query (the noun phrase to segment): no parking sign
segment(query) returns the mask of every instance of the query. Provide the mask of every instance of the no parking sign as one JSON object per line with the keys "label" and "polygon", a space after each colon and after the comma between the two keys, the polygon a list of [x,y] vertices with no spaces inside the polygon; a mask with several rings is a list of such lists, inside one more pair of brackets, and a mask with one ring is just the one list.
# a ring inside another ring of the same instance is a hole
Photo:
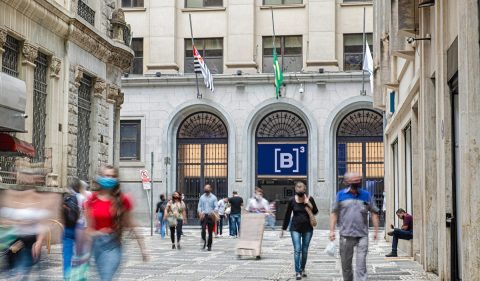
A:
{"label": "no parking sign", "polygon": [[145,190],[150,190],[151,188],[151,180],[149,175],[148,170],[140,170],[140,174],[143,188]]}

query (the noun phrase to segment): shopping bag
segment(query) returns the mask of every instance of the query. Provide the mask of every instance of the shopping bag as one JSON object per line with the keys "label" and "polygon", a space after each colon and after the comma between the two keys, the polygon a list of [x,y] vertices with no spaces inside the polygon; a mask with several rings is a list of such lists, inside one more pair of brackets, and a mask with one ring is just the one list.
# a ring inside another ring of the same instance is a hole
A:
{"label": "shopping bag", "polygon": [[325,253],[330,256],[333,257],[336,255],[337,249],[335,242],[331,241],[330,243],[329,241],[329,245],[328,243],[325,249],[324,252]]}

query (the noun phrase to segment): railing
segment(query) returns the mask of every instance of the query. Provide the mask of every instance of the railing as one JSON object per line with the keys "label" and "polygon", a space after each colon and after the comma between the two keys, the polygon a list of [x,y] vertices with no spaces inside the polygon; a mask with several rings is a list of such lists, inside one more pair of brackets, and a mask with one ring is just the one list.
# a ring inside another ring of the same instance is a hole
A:
{"label": "railing", "polygon": [[45,182],[47,171],[44,167],[44,163],[32,163],[32,159],[27,157],[10,156],[6,155],[0,155],[0,183],[9,184],[33,185],[38,186],[45,186],[46,182]]}
{"label": "railing", "polygon": [[132,37],[131,30],[130,26],[128,25],[127,24],[124,28],[123,34],[123,38],[125,45],[130,46]]}
{"label": "railing", "polygon": [[78,3],[78,10],[77,12],[80,17],[81,17],[93,26],[94,26],[95,20],[95,11],[91,8],[85,3],[81,0],[79,0]]}

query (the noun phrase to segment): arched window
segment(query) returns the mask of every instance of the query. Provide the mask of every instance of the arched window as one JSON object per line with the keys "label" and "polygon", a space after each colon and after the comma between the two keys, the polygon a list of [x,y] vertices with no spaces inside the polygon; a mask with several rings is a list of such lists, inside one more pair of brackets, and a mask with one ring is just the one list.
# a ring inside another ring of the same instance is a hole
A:
{"label": "arched window", "polygon": [[304,122],[300,117],[293,113],[288,111],[276,111],[264,117],[258,126],[256,134],[257,138],[307,138],[307,129]]}
{"label": "arched window", "polygon": [[189,116],[183,120],[177,132],[177,190],[184,194],[188,212],[189,221],[193,224],[196,219],[196,211],[199,198],[205,184],[211,184],[214,189],[214,193],[219,198],[226,197],[228,192],[228,134],[226,126],[218,116],[208,112],[198,112]]}

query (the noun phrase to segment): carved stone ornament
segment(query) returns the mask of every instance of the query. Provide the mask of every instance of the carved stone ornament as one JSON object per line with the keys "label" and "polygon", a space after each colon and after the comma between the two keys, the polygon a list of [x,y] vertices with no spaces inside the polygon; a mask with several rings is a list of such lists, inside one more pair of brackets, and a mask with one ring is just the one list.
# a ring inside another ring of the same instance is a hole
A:
{"label": "carved stone ornament", "polygon": [[107,95],[107,102],[114,104],[116,101],[118,95],[120,91],[120,88],[115,85],[109,85]]}
{"label": "carved stone ornament", "polygon": [[22,52],[26,62],[30,63],[34,65],[35,59],[37,58],[38,54],[38,47],[28,42],[24,42],[22,50]]}
{"label": "carved stone ornament", "polygon": [[4,27],[0,27],[0,48],[3,48],[4,43],[5,44],[8,32],[7,31]]}
{"label": "carved stone ornament", "polygon": [[61,61],[60,59],[56,57],[52,57],[51,60],[50,66],[51,76],[54,77],[58,78],[61,76],[59,75],[61,68]]}
{"label": "carved stone ornament", "polygon": [[121,106],[124,102],[124,94],[123,92],[119,92],[119,93],[116,100],[116,105],[119,109]]}
{"label": "carved stone ornament", "polygon": [[112,23],[115,22],[124,23],[125,25],[125,18],[124,11],[120,8],[116,8],[112,13]]}
{"label": "carved stone ornament", "polygon": [[124,41],[124,32],[126,25],[124,13],[122,9],[118,8],[113,11],[112,15],[112,19],[110,20],[112,27],[112,39],[115,41],[123,43]]}
{"label": "carved stone ornament", "polygon": [[97,77],[94,86],[94,96],[100,98],[104,97],[104,95],[106,88],[106,84],[105,80],[98,78]]}
{"label": "carved stone ornament", "polygon": [[77,66],[75,69],[75,76],[74,74],[75,79],[75,83],[77,87],[80,86],[80,81],[83,76],[83,70],[79,67]]}

